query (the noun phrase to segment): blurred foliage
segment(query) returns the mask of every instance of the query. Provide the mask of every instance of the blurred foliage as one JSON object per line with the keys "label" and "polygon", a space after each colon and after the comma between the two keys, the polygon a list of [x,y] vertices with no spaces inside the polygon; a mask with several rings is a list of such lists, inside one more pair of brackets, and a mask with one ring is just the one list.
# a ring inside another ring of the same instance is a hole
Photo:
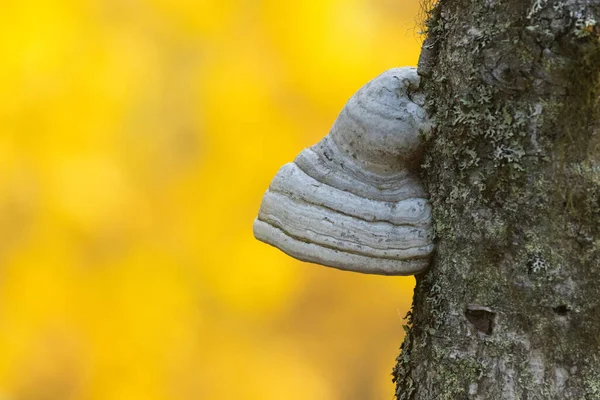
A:
{"label": "blurred foliage", "polygon": [[253,239],[250,229],[262,195],[279,166],[325,135],[346,99],[365,82],[389,67],[416,64],[419,47],[414,18],[418,13],[418,1],[382,0],[249,1],[135,0],[4,0],[0,21],[0,87],[0,399],[62,400],[245,399],[391,399],[390,373],[402,336],[402,318],[409,306],[414,279],[365,276],[300,263]]}

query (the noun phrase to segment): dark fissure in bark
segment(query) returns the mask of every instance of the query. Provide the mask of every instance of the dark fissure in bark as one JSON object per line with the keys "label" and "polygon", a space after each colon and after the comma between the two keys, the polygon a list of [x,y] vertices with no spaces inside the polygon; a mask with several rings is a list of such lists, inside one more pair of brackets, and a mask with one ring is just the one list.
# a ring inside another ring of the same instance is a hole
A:
{"label": "dark fissure in bark", "polygon": [[408,332],[393,372],[397,399],[600,399],[600,53],[600,1],[519,0],[441,0],[428,15],[427,36],[418,67],[436,127],[426,139],[427,149],[422,171],[432,202],[438,247],[431,269],[417,278],[412,312],[408,315]]}

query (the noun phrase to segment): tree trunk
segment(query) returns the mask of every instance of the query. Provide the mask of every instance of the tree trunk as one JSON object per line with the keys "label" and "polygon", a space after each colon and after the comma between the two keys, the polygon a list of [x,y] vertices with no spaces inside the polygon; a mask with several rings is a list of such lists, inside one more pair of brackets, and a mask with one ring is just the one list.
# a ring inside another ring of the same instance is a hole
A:
{"label": "tree trunk", "polygon": [[413,308],[408,317],[407,335],[393,372],[397,399],[528,399],[600,399],[600,0],[442,0],[430,11],[427,23],[428,34],[419,63],[419,71],[436,127],[428,138],[423,173],[433,207],[438,251],[429,270],[417,278]]}

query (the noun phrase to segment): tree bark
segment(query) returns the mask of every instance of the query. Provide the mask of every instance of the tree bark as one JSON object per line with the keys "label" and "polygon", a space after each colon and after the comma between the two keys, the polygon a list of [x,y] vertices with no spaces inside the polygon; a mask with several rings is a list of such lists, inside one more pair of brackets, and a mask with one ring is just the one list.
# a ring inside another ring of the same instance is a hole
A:
{"label": "tree bark", "polygon": [[428,271],[417,278],[412,310],[408,317],[407,334],[393,372],[398,400],[489,399],[600,399],[600,0],[442,0],[428,13],[427,34],[418,68],[436,127],[425,140],[427,145],[422,171],[433,208],[438,252]]}

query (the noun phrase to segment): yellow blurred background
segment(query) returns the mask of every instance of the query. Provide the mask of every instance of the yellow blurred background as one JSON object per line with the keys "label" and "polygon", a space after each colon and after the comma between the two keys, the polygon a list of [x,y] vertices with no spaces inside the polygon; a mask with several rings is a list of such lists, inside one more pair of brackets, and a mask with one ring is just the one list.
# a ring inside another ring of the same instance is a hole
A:
{"label": "yellow blurred background", "polygon": [[346,99],[364,83],[389,67],[416,64],[419,49],[417,0],[306,0],[297,2],[225,0],[2,0],[0,22],[0,400],[307,399],[392,399],[393,391],[390,374],[403,337],[402,318],[410,307],[414,278],[366,276],[301,263],[253,239],[251,227],[262,196],[277,169],[326,134]]}

